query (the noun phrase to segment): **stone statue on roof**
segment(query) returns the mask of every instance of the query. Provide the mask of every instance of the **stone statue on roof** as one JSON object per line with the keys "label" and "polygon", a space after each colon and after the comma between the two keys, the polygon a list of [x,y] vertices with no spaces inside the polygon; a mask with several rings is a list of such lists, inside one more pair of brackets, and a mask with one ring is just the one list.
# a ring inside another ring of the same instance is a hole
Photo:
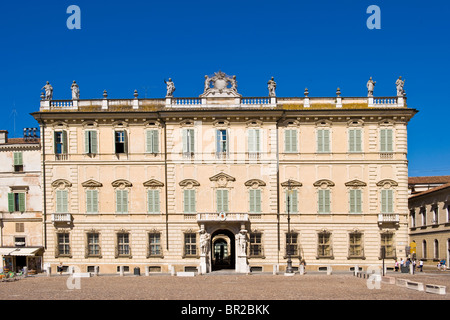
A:
{"label": "stone statue on roof", "polygon": [[402,80],[402,79],[401,75],[397,80],[395,84],[396,84],[397,92],[397,96],[400,97],[404,96],[404,86],[405,80]]}
{"label": "stone statue on roof", "polygon": [[45,86],[40,90],[45,90],[45,99],[48,100],[52,100],[53,98],[53,88],[49,82],[47,81]]}
{"label": "stone statue on roof", "polygon": [[275,80],[274,82],[274,77],[271,77],[271,81],[270,79],[268,83],[269,97],[276,97],[276,95],[275,90],[277,86]]}
{"label": "stone statue on roof", "polygon": [[76,81],[73,81],[71,88],[72,92],[72,100],[79,100],[80,96],[80,92],[78,84],[77,85]]}
{"label": "stone statue on roof", "polygon": [[371,76],[368,82],[367,81],[368,97],[373,97],[374,87],[376,83],[376,82],[372,80],[372,78]]}
{"label": "stone statue on roof", "polygon": [[173,94],[176,89],[174,83],[170,77],[168,81],[163,80],[165,81],[163,82],[165,82],[167,86],[167,90],[166,97],[173,97]]}

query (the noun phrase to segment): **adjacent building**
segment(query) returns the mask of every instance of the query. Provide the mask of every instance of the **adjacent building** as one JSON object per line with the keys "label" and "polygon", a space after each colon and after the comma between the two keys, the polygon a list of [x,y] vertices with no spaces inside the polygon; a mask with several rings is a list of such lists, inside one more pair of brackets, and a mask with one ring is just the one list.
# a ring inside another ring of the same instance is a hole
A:
{"label": "adjacent building", "polygon": [[424,268],[431,268],[436,269],[437,264],[444,259],[449,267],[450,249],[450,176],[426,176],[424,177],[410,177],[409,180],[410,195],[409,199],[410,221],[410,238],[416,252],[412,252],[415,256],[417,260],[423,260],[424,264]]}
{"label": "adjacent building", "polygon": [[373,98],[370,88],[368,97],[342,97],[339,88],[334,97],[310,97],[307,89],[302,97],[276,97],[274,80],[268,81],[269,97],[243,97],[238,93],[236,77],[219,72],[205,78],[204,92],[195,98],[175,98],[173,81],[167,81],[166,99],[139,99],[137,91],[132,99],[109,99],[106,90],[103,99],[90,99],[52,100],[52,88],[43,96],[39,112],[33,113],[41,132],[44,201],[43,208],[43,232],[46,236],[44,259],[55,271],[58,264],[75,265],[87,273],[98,267],[101,273],[113,273],[138,267],[153,272],[163,272],[195,270],[202,273],[225,268],[241,272],[272,271],[274,266],[284,272],[289,256],[295,269],[304,260],[310,270],[318,270],[329,265],[336,269],[349,270],[355,266],[380,265],[383,251],[386,259],[406,257],[409,231],[407,143],[407,124],[417,111],[408,107],[402,90],[394,97]]}
{"label": "adjacent building", "polygon": [[0,131],[0,259],[0,268],[17,272],[27,267],[30,272],[41,272],[42,262],[44,237],[42,227],[42,214],[41,161],[40,140],[38,136],[39,130],[35,128],[25,128],[23,138],[8,138],[8,132],[4,130]]}

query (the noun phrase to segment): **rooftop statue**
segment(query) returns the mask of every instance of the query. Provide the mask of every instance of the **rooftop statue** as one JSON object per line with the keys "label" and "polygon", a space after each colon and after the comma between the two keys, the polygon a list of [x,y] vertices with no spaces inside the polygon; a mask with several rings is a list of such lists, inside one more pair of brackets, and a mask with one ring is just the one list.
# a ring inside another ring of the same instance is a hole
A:
{"label": "rooftop statue", "polygon": [[274,77],[272,77],[270,81],[269,79],[268,85],[269,93],[269,97],[276,97],[276,95],[275,90],[277,86],[275,80],[274,82]]}
{"label": "rooftop statue", "polygon": [[47,80],[46,85],[40,90],[44,89],[45,91],[45,100],[52,100],[53,98],[53,88]]}
{"label": "rooftop statue", "polygon": [[397,92],[397,96],[400,97],[404,96],[405,92],[404,90],[404,86],[405,80],[402,80],[402,79],[401,75],[398,80],[397,78],[396,84]]}
{"label": "rooftop statue", "polygon": [[77,81],[73,81],[71,88],[72,92],[72,100],[79,100],[80,98],[80,92],[78,84],[75,82]]}
{"label": "rooftop statue", "polygon": [[167,86],[167,90],[166,97],[173,97],[173,94],[176,89],[174,83],[170,77],[169,79],[166,83],[165,79],[164,82],[165,82]]}
{"label": "rooftop statue", "polygon": [[372,78],[371,76],[368,82],[367,81],[368,97],[373,97],[374,87],[376,83],[376,82],[372,80]]}

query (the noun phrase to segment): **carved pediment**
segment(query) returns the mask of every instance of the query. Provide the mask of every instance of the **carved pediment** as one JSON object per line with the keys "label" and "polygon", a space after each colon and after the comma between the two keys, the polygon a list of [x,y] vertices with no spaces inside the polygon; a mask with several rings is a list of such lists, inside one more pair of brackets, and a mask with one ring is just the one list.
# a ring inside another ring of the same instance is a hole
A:
{"label": "carved pediment", "polygon": [[144,187],[163,187],[164,185],[165,184],[157,180],[153,179],[152,179],[150,180],[149,180],[143,183]]}
{"label": "carved pediment", "polygon": [[320,186],[325,185],[327,187],[331,187],[335,186],[335,183],[330,180],[326,179],[322,179],[317,181],[313,184],[315,187],[322,187]]}
{"label": "carved pediment", "polygon": [[345,186],[350,187],[364,187],[368,185],[364,182],[357,179],[355,179],[351,181],[345,183]]}
{"label": "carved pediment", "polygon": [[83,188],[84,187],[101,187],[103,186],[102,183],[99,182],[92,179],[89,180],[82,183]]}
{"label": "carved pediment", "polygon": [[186,179],[182,181],[178,184],[182,187],[190,187],[188,186],[196,187],[200,186],[200,183],[197,181],[193,179]]}
{"label": "carved pediment", "polygon": [[375,185],[382,187],[383,186],[387,186],[389,187],[394,186],[398,186],[398,183],[395,181],[391,179],[384,179],[380,181]]}
{"label": "carved pediment", "polygon": [[217,181],[225,179],[227,181],[233,181],[237,180],[233,177],[229,175],[222,172],[219,173],[209,178],[211,182],[212,181]]}
{"label": "carved pediment", "polygon": [[72,183],[67,180],[63,179],[60,179],[53,181],[51,184],[52,187],[56,188],[60,187],[65,188],[71,187],[72,185]]}
{"label": "carved pediment", "polygon": [[123,179],[119,179],[112,182],[112,186],[115,188],[120,187],[132,187],[132,183],[127,180]]}
{"label": "carved pediment", "polygon": [[205,80],[204,93],[199,97],[242,97],[237,91],[237,85],[236,76],[229,76],[224,73],[220,71],[215,73],[212,77],[205,75]]}
{"label": "carved pediment", "polygon": [[260,187],[262,186],[266,186],[266,183],[263,181],[259,179],[251,179],[246,182],[245,183],[244,185],[249,187],[254,186]]}
{"label": "carved pediment", "polygon": [[302,183],[301,182],[290,179],[290,180],[283,182],[281,184],[282,187],[301,187],[302,185]]}

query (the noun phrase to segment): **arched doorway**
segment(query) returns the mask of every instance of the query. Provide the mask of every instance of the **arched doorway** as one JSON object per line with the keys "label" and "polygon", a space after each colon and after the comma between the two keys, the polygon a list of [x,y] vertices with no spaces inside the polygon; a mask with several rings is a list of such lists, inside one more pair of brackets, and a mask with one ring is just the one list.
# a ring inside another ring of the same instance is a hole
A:
{"label": "arched doorway", "polygon": [[225,229],[223,230],[218,230],[213,233],[211,237],[211,261],[212,271],[224,269],[235,269],[235,235],[230,231]]}

